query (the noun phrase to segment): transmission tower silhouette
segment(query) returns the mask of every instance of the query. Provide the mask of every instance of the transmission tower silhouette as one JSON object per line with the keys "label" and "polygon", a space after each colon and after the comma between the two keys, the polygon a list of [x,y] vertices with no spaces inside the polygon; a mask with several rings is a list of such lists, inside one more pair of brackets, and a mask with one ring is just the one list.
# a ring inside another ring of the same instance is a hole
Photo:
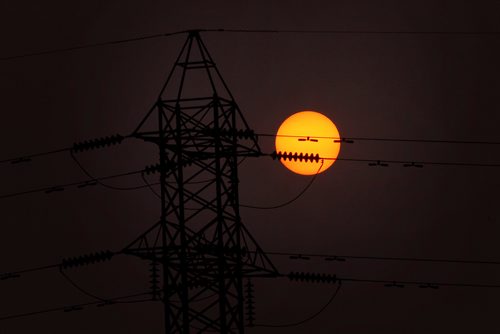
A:
{"label": "transmission tower silhouette", "polygon": [[225,333],[243,333],[245,325],[244,309],[245,295],[244,279],[254,277],[275,277],[279,273],[268,257],[242,223],[239,209],[238,180],[238,162],[245,157],[261,156],[261,152],[255,135],[247,123],[202,40],[198,31],[189,31],[188,36],[174,65],[155,103],[133,132],[132,136],[157,146],[159,154],[159,163],[148,170],[159,174],[160,219],[124,248],[123,253],[151,262],[151,290],[154,299],[163,301],[166,333],[212,332]]}

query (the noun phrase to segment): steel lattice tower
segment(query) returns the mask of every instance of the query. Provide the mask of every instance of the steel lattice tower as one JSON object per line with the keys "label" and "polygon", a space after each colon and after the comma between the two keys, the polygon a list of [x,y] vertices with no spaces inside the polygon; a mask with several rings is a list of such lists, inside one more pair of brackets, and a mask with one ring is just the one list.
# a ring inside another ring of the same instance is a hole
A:
{"label": "steel lattice tower", "polygon": [[153,298],[162,300],[164,307],[166,333],[212,332],[225,333],[244,333],[244,293],[243,278],[276,276],[277,270],[242,223],[239,210],[238,183],[238,165],[242,158],[257,156],[261,153],[255,136],[249,127],[197,31],[191,31],[155,103],[133,133],[134,137],[156,145],[159,150],[159,164],[150,169],[159,173],[161,211],[160,220],[126,247],[123,252],[152,262],[153,274],[157,275],[156,266],[162,266],[161,289],[154,276],[152,283]]}

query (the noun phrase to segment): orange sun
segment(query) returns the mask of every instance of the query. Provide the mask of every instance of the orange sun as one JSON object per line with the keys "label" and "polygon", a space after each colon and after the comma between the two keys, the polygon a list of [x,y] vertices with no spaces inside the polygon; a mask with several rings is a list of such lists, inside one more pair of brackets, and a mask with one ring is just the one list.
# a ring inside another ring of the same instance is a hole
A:
{"label": "orange sun", "polygon": [[281,160],[284,166],[295,173],[303,175],[312,175],[320,173],[329,168],[335,161],[338,156],[340,149],[340,137],[338,129],[335,125],[329,118],[318,112],[312,111],[302,111],[294,114],[287,118],[281,125],[277,133],[275,144],[277,153],[301,153],[311,155],[319,155],[320,161]]}

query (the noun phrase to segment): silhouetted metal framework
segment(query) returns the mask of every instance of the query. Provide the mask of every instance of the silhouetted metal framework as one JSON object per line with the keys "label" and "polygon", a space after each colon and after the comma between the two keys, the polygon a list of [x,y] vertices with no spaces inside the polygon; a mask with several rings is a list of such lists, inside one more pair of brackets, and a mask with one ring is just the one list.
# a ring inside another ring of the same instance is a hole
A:
{"label": "silhouetted metal framework", "polygon": [[[156,102],[135,130],[133,136],[158,146],[160,162],[154,168],[160,175],[161,214],[159,221],[126,247],[123,252],[152,262],[152,296],[164,302],[166,333],[214,332],[221,333],[244,333],[244,277],[276,277],[278,272],[269,259],[242,223],[239,210],[238,183],[238,161],[244,157],[259,156],[261,152],[255,136],[249,127],[197,31],[190,31],[180,53]],[[160,280],[156,265],[163,267]]]}

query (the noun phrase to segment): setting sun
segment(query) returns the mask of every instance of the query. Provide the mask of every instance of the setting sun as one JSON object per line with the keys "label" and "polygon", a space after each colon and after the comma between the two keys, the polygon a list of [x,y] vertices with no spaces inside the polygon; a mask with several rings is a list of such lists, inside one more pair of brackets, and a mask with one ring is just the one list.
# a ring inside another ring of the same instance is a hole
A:
{"label": "setting sun", "polygon": [[278,130],[275,143],[277,152],[297,154],[319,155],[319,161],[293,161],[281,159],[281,162],[290,170],[298,174],[305,175],[312,175],[320,173],[329,168],[335,161],[338,156],[340,149],[340,137],[338,129],[335,125],[329,118],[318,112],[312,111],[302,111],[294,114],[289,117],[283,122]]}

